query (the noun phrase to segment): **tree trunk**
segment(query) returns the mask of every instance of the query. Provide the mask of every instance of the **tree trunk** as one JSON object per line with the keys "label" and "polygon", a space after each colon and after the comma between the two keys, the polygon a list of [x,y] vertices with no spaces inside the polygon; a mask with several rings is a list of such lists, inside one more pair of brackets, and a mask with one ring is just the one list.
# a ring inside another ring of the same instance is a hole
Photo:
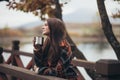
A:
{"label": "tree trunk", "polygon": [[9,2],[9,0],[0,0],[1,1],[5,1]]}
{"label": "tree trunk", "polygon": [[55,14],[54,12],[55,17],[62,20],[62,11],[61,7],[59,3],[59,0],[54,0],[55,4]]}
{"label": "tree trunk", "polygon": [[115,52],[117,56],[118,60],[120,60],[120,44],[116,38],[112,30],[112,26],[109,20],[106,10],[104,2],[104,0],[97,0],[98,9],[100,14],[102,26],[102,28],[107,39],[110,44]]}

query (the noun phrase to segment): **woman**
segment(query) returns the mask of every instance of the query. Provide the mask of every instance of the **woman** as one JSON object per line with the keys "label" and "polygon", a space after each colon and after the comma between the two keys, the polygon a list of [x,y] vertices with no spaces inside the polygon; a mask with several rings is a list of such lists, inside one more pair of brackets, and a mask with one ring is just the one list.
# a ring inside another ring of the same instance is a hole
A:
{"label": "woman", "polygon": [[71,48],[69,44],[65,38],[66,36],[66,31],[64,23],[60,20],[55,18],[50,18],[49,20],[48,18],[45,24],[42,28],[43,32],[43,35],[46,35],[47,37],[43,45],[44,46],[39,46],[35,45],[35,39],[34,42],[34,59],[37,67],[35,67],[35,72],[39,73],[37,74],[46,75],[55,76],[71,80],[77,80],[77,75],[74,68],[72,64],[71,65],[72,53]]}

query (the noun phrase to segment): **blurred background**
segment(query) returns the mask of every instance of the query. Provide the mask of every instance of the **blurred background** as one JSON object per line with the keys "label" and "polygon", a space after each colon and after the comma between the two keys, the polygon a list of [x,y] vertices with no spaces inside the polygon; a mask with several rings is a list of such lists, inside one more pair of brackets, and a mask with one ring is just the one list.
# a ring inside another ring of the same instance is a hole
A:
{"label": "blurred background", "polygon": [[[68,4],[64,5],[62,8],[63,21],[65,22],[67,30],[72,39],[80,50],[81,51],[82,51],[86,58],[90,61],[96,61],[100,59],[117,59],[115,54],[113,50],[107,41],[102,30],[101,23],[96,0],[67,0],[69,1]],[[5,6],[9,3],[5,1],[1,1],[0,4],[0,46],[4,48],[11,49],[12,44],[11,46],[13,40],[19,40],[20,42],[20,50],[22,51],[29,52],[33,52],[33,50],[32,41],[34,36],[39,36],[41,32],[41,27],[44,23],[39,17],[29,12],[30,13],[26,13],[18,10],[9,9],[9,7],[7,6]],[[114,18],[111,16],[119,10],[116,9],[120,9],[120,4],[117,3],[119,2],[115,2],[112,0],[105,0],[106,7],[109,18],[113,28],[114,33],[119,41],[120,41],[120,18]],[[6,54],[6,59],[10,56]],[[26,57],[23,57],[22,60],[26,59]],[[86,80],[90,80],[87,76],[86,79]],[[83,73],[84,74],[85,74],[84,70]],[[25,65],[27,63],[26,61]]]}

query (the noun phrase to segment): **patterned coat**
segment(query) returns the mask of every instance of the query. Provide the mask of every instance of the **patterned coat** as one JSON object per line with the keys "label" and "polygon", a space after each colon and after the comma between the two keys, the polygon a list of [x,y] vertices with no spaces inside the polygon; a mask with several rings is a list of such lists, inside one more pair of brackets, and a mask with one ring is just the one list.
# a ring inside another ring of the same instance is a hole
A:
{"label": "patterned coat", "polygon": [[[75,68],[71,63],[72,57],[72,53],[71,48],[68,42],[66,41],[68,40],[64,40],[60,43],[61,51],[60,49],[60,54],[59,58],[55,64],[48,60],[46,60],[44,56],[42,55],[44,54],[41,50],[35,51],[34,52],[34,60],[36,64],[37,67],[39,67],[38,74],[45,75],[47,75],[59,77],[72,80],[77,80],[77,74]],[[50,66],[53,65],[55,66]],[[49,52],[48,54],[50,54]],[[44,59],[42,58],[44,57]]]}

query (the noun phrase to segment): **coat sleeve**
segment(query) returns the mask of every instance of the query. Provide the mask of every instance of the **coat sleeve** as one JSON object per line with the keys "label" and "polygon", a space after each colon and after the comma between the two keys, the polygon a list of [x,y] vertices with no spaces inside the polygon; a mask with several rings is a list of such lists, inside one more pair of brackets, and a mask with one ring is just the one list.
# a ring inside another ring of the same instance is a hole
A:
{"label": "coat sleeve", "polygon": [[34,61],[37,67],[42,67],[43,66],[42,62],[42,58],[43,54],[41,51],[42,50],[36,50],[38,51],[34,50]]}
{"label": "coat sleeve", "polygon": [[57,72],[55,68],[51,68],[51,67],[45,65],[43,59],[43,53],[42,52],[38,50],[39,51],[34,51],[34,60],[37,67],[39,67],[38,72],[38,74],[44,75],[57,76]]}

